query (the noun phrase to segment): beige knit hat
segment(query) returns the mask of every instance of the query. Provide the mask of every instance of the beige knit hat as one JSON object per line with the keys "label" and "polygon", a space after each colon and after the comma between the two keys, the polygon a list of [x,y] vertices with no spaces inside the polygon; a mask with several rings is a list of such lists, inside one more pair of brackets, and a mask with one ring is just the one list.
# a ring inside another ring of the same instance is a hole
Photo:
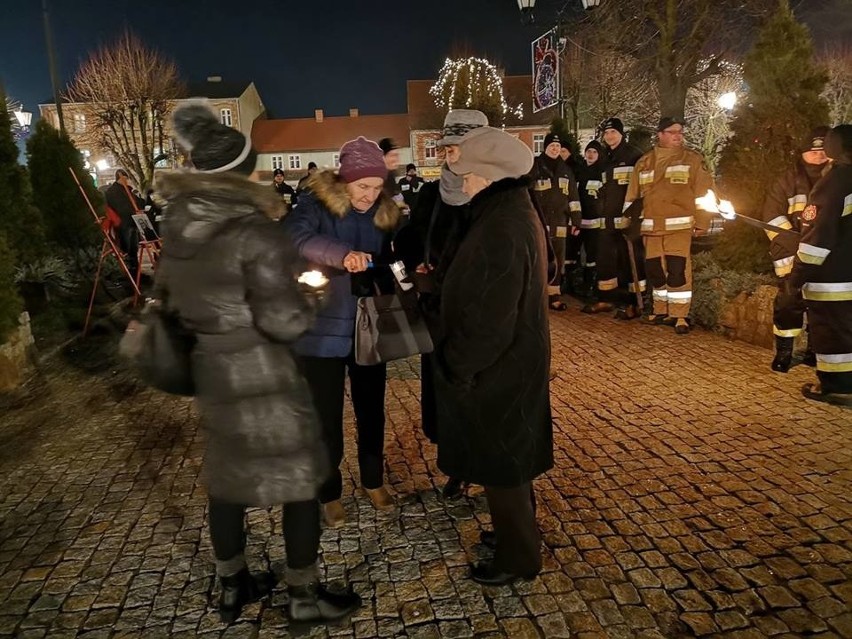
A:
{"label": "beige knit hat", "polygon": [[517,178],[529,173],[533,165],[534,157],[529,147],[517,138],[501,130],[491,127],[480,127],[466,134],[460,145],[460,160],[448,166],[456,175],[473,173],[494,182],[506,178]]}

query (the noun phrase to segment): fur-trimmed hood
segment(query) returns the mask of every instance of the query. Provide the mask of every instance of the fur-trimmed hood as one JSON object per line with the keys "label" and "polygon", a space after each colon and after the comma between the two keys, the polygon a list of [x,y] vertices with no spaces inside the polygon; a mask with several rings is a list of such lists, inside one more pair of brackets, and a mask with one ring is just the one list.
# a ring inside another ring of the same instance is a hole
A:
{"label": "fur-trimmed hood", "polygon": [[240,175],[229,173],[208,173],[183,170],[157,172],[155,176],[153,188],[156,195],[167,202],[180,198],[189,197],[218,198],[232,202],[249,203],[272,219],[278,219],[284,214],[285,208],[280,198],[269,185],[256,183]]}
{"label": "fur-trimmed hood", "polygon": [[[332,171],[318,171],[308,178],[306,187],[321,204],[337,217],[343,218],[353,209],[343,181],[339,176]],[[400,215],[400,208],[388,194],[383,192],[379,197],[373,208],[375,210],[374,223],[376,227],[384,231],[391,231],[397,228]]]}
{"label": "fur-trimmed hood", "polygon": [[261,213],[272,219],[278,219],[284,212],[284,206],[280,198],[269,185],[261,185],[235,174],[216,174],[187,171],[162,171],[155,176],[153,188],[158,198],[165,201],[165,238],[171,254],[178,256],[189,256],[206,243],[226,225],[232,221]]}

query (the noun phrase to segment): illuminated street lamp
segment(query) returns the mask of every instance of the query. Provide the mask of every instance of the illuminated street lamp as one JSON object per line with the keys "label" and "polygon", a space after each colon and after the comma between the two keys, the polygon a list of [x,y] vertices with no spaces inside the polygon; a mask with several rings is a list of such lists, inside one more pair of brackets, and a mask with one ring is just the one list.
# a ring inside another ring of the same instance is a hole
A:
{"label": "illuminated street lamp", "polygon": [[105,159],[101,159],[96,162],[96,166],[99,171],[103,172],[109,169],[109,164]]}
{"label": "illuminated street lamp", "polygon": [[718,98],[717,103],[719,107],[730,112],[734,107],[737,101],[737,96],[735,92],[728,92],[723,94]]}

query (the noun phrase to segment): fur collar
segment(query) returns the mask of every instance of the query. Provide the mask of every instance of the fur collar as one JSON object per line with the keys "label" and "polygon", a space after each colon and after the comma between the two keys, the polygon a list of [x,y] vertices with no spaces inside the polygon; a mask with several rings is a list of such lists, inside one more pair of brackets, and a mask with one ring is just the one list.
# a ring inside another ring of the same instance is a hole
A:
{"label": "fur collar", "polygon": [[[343,218],[353,209],[345,188],[345,183],[332,171],[318,171],[308,178],[306,187],[323,206],[336,217]],[[391,231],[397,227],[400,215],[400,208],[393,199],[383,191],[373,208],[375,209],[374,223],[376,227],[384,231]]]}
{"label": "fur collar", "polygon": [[156,194],[168,202],[178,198],[198,196],[215,198],[242,203],[250,203],[272,219],[278,219],[284,214],[285,209],[280,197],[271,186],[253,182],[240,175],[232,173],[217,174],[183,170],[157,172],[154,181],[154,189]]}

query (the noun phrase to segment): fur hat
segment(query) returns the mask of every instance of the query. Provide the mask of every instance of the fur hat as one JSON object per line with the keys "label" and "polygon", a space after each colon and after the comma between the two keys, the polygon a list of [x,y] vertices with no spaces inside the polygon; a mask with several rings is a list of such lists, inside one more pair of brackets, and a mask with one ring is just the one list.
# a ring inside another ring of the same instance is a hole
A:
{"label": "fur hat", "polygon": [[482,127],[488,126],[488,120],[484,113],[478,110],[464,109],[455,109],[448,112],[444,120],[443,133],[443,137],[437,142],[438,146],[456,145],[460,144],[465,135],[472,130]]}
{"label": "fur hat", "polygon": [[658,124],[657,131],[661,132],[670,127],[676,124],[686,127],[686,123],[683,118],[667,116],[661,118]]}
{"label": "fur hat", "polygon": [[462,142],[461,147],[460,159],[449,167],[457,175],[473,173],[494,182],[506,178],[523,176],[532,169],[534,157],[529,147],[517,138],[501,130],[490,127],[482,127],[469,133]]}
{"label": "fur hat", "polygon": [[384,179],[388,176],[388,170],[385,164],[383,151],[376,143],[360,136],[356,139],[345,143],[339,151],[340,161],[339,175],[344,182],[349,183],[368,177],[378,177]]}
{"label": "fur hat", "polygon": [[550,144],[554,143],[558,143],[562,147],[562,142],[557,134],[553,132],[549,132],[544,138],[543,145],[543,149],[546,149]]}
{"label": "fur hat", "polygon": [[189,151],[192,164],[197,170],[207,172],[218,172],[235,171],[248,175],[253,171],[256,163],[257,155],[252,148],[251,140],[237,130],[222,124],[206,100],[192,100],[176,109],[172,116],[173,127],[177,141],[185,150]]}
{"label": "fur hat", "polygon": [[605,131],[608,129],[613,129],[620,133],[623,137],[624,133],[624,127],[623,123],[619,118],[615,117],[611,117],[604,121],[601,125],[600,130]]}

